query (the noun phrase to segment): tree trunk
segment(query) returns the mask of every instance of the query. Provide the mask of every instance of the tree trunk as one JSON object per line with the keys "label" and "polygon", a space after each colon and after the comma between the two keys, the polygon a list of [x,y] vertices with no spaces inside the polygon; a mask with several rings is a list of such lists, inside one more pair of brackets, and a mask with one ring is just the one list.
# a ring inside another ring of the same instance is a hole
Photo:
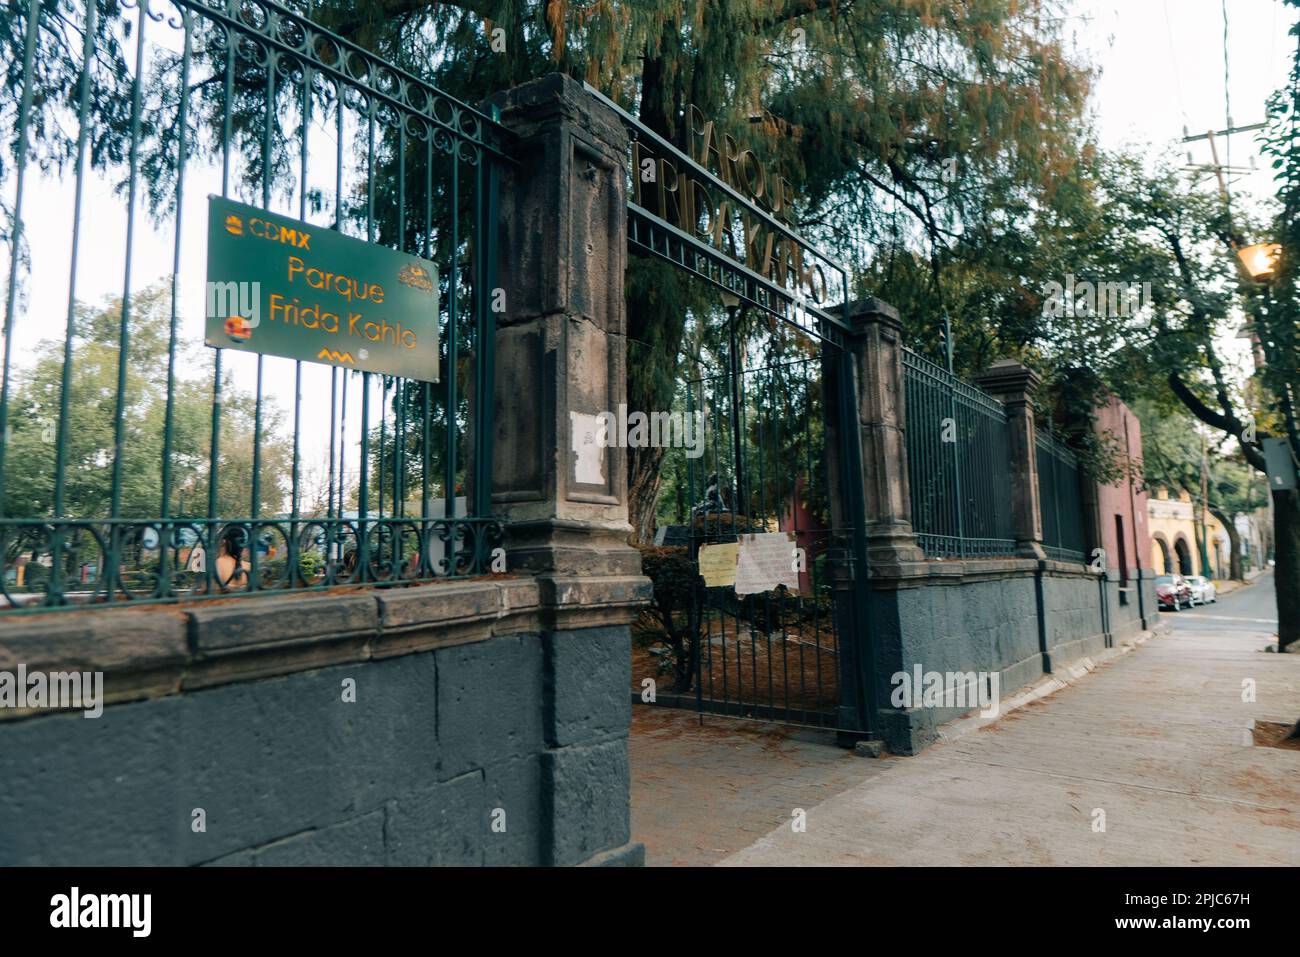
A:
{"label": "tree trunk", "polygon": [[1242,553],[1240,534],[1234,524],[1224,512],[1216,508],[1211,507],[1210,511],[1223,525],[1228,535],[1230,544],[1230,562],[1229,579],[1235,581],[1244,581]]}
{"label": "tree trunk", "polygon": [[1278,613],[1279,651],[1300,640],[1300,491],[1273,491],[1275,546],[1275,591]]}
{"label": "tree trunk", "polygon": [[656,524],[656,505],[662,481],[662,465],[667,449],[660,446],[628,449],[629,463],[629,521],[632,527],[632,544],[650,545],[653,541]]}

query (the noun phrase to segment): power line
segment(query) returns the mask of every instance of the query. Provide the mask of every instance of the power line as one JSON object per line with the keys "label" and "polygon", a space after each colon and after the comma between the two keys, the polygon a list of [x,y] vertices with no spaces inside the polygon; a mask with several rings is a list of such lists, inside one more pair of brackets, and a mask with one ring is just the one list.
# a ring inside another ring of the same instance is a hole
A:
{"label": "power line", "polygon": [[[1226,0],[1221,0],[1221,7],[1223,22],[1223,55],[1224,71],[1225,127],[1231,129],[1233,125],[1230,104],[1229,44],[1229,24]],[[1232,224],[1230,192],[1225,189],[1224,193],[1225,205],[1229,224]],[[1231,139],[1226,137],[1226,167],[1231,167]]]}
{"label": "power line", "polygon": [[1174,68],[1175,90],[1180,113],[1183,117],[1184,123],[1188,123],[1188,116],[1186,112],[1181,94],[1181,71],[1176,50],[1168,7],[1168,0],[1164,0],[1164,10],[1167,32],[1167,37]]}

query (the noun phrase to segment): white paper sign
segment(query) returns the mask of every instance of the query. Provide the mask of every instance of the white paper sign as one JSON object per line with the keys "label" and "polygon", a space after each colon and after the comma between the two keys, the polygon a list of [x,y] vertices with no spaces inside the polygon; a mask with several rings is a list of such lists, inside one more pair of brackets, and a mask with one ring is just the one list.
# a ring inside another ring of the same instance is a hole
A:
{"label": "white paper sign", "polygon": [[743,534],[739,537],[739,545],[735,589],[737,595],[752,594],[774,590],[783,583],[792,591],[798,591],[797,551],[793,535],[787,532]]}
{"label": "white paper sign", "polygon": [[599,415],[571,411],[571,432],[572,450],[575,454],[574,469],[574,483],[581,484],[605,485],[605,478],[603,470],[604,460],[604,444],[601,440],[601,424]]}

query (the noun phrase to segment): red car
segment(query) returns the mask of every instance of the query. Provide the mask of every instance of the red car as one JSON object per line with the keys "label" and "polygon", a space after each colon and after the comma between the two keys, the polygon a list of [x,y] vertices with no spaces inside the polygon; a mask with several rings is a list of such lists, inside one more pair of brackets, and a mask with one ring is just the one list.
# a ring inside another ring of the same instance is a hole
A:
{"label": "red car", "polygon": [[1190,584],[1180,574],[1158,576],[1155,580],[1155,585],[1158,602],[1160,607],[1178,611],[1185,606],[1191,606],[1192,592]]}

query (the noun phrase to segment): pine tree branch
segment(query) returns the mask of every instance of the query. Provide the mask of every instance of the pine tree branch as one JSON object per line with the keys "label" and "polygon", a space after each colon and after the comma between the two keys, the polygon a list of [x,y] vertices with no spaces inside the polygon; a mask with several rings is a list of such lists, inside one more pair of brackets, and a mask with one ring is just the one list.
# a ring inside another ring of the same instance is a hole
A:
{"label": "pine tree branch", "polygon": [[757,18],[754,22],[755,28],[768,29],[804,16],[833,9],[837,14],[851,6],[851,0],[787,0],[768,16]]}

